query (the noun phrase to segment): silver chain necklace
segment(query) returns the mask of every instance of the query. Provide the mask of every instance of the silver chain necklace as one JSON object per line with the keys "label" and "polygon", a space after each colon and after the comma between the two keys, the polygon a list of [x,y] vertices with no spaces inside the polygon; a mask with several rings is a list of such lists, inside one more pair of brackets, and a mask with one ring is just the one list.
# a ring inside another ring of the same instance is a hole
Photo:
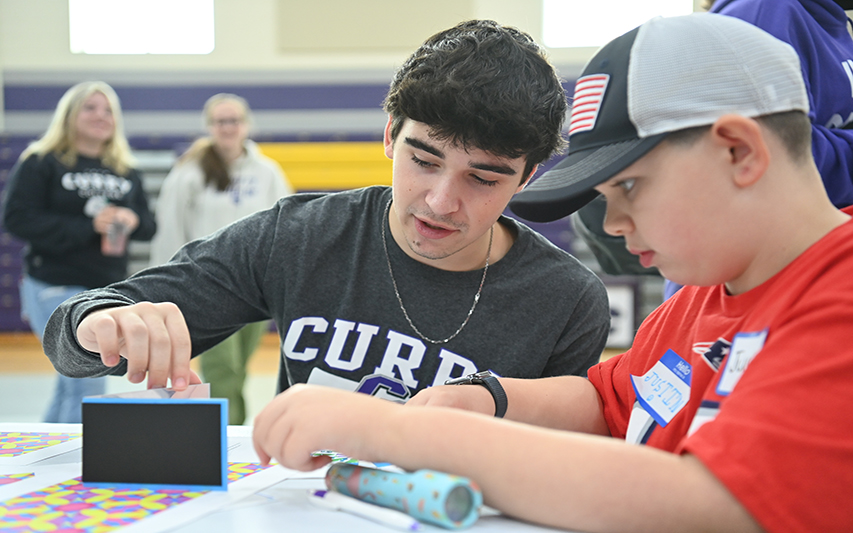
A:
{"label": "silver chain necklace", "polygon": [[489,266],[494,232],[494,225],[490,230],[490,237],[485,266],[480,284],[477,292],[474,298],[473,303],[464,320],[455,333],[443,340],[436,340],[426,337],[413,323],[403,304],[393,272],[387,246],[385,226],[386,221],[389,220],[389,211],[392,200],[389,200],[385,209],[381,227],[383,232],[381,232],[384,250],[389,272],[395,293],[401,309],[407,322],[420,338],[432,344],[443,344],[448,342],[457,336],[467,324],[475,309],[479,301]]}

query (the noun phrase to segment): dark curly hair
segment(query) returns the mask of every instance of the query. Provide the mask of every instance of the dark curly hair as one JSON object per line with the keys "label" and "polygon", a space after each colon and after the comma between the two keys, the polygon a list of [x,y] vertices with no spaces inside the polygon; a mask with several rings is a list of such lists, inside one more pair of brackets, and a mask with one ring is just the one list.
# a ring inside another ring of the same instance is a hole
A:
{"label": "dark curly hair", "polygon": [[561,132],[567,109],[566,95],[554,70],[541,49],[529,35],[514,28],[502,26],[491,20],[470,20],[434,35],[409,57],[395,75],[384,103],[384,109],[392,116],[391,138],[396,139],[406,118],[421,122],[431,127],[431,135],[442,140],[449,140],[463,147],[474,147],[502,157],[514,158],[526,156],[525,179],[535,166],[563,150],[566,144]]}

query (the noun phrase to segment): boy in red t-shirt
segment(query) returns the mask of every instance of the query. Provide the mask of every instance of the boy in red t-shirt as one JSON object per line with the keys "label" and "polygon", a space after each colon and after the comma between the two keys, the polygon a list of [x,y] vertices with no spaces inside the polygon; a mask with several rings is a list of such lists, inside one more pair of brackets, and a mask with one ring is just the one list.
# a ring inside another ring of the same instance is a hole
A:
{"label": "boy in red t-shirt", "polygon": [[[428,468],[469,476],[481,486],[488,505],[525,520],[583,531],[853,531],[853,507],[849,505],[853,476],[853,419],[847,411],[853,392],[853,221],[830,203],[811,154],[807,96],[794,49],[746,22],[720,15],[700,14],[650,21],[608,44],[590,61],[576,85],[568,157],[514,199],[511,208],[525,218],[542,221],[565,217],[600,193],[607,199],[606,231],[625,237],[629,250],[673,280],[688,286],[646,318],[630,351],[590,369],[589,376],[525,380],[500,378],[505,404],[491,387],[449,386],[426,389],[404,406],[316,387],[293,387],[278,397],[255,419],[254,441],[260,456],[299,470],[319,467],[329,459],[311,457],[312,450],[331,449],[362,459],[388,461],[407,469]],[[506,407],[506,422],[490,416]]]}

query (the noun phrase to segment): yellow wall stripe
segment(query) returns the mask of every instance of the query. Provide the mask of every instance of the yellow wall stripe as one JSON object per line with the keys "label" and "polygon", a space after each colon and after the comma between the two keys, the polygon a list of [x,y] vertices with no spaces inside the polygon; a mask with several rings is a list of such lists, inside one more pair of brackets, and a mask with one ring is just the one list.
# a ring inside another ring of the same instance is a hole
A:
{"label": "yellow wall stripe", "polygon": [[392,177],[392,163],[385,155],[383,142],[330,142],[308,143],[295,142],[291,143],[259,143],[260,151],[279,163],[294,188],[298,191],[331,190],[342,190],[374,185],[391,185]]}

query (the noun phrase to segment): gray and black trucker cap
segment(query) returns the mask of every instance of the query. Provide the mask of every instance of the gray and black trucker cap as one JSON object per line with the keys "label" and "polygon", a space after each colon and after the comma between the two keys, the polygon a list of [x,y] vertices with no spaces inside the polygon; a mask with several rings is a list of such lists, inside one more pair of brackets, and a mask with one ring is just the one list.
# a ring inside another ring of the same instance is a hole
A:
{"label": "gray and black trucker cap", "polygon": [[547,222],[571,215],[598,195],[594,188],[629,166],[651,150],[671,132],[714,123],[721,116],[731,113],[752,117],[793,110],[809,111],[808,101],[797,55],[792,47],[751,24],[725,15],[698,13],[686,16],[652,19],[605,45],[589,62],[576,82],[569,125],[569,152],[565,158],[513,198],[508,207],[517,215],[533,222]]}

